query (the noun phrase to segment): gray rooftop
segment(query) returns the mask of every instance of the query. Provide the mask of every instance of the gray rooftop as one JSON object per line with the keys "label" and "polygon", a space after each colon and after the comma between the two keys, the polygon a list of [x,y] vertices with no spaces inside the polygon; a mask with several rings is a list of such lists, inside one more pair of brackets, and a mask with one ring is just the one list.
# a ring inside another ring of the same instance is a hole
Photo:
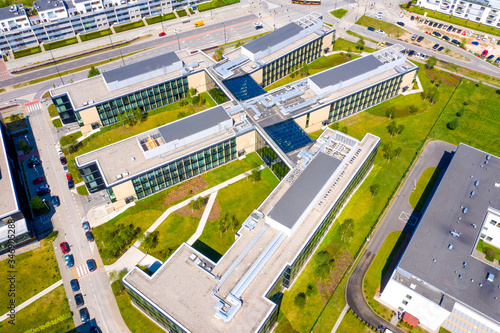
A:
{"label": "gray rooftop", "polygon": [[329,179],[342,162],[342,161],[332,156],[320,152],[309,164],[304,171],[291,186],[290,188],[275,205],[268,215],[274,220],[291,229],[292,229],[306,209],[315,198],[323,187],[327,184]]}
{"label": "gray rooftop", "polygon": [[382,65],[382,62],[372,55],[368,55],[348,62],[339,66],[337,66],[310,77],[310,80],[314,82],[318,87],[322,89],[326,87],[331,86],[358,76],[375,69]]}
{"label": "gray rooftop", "polygon": [[251,42],[244,45],[243,47],[253,53],[257,53],[265,50],[269,47],[276,45],[294,36],[304,29],[296,23],[292,22],[284,26]]}
{"label": "gray rooftop", "polygon": [[0,217],[8,216],[20,210],[17,203],[15,188],[12,179],[11,170],[10,166],[8,162],[8,158],[5,145],[3,138],[3,134],[4,128],[0,123],[0,190]]}
{"label": "gray rooftop", "polygon": [[[453,157],[401,260],[398,267],[474,309],[494,320],[500,322],[500,274],[499,270],[472,256],[488,207],[500,209],[500,188],[494,185],[500,182],[500,159],[494,156],[485,164],[487,153],[460,143]],[[494,282],[486,281],[487,273],[495,274]],[[450,231],[460,232],[460,237],[453,237]],[[467,207],[467,212],[463,213],[463,207]],[[448,249],[449,244],[453,245],[452,250]],[[471,199],[471,191],[476,191]],[[471,224],[476,224],[478,228],[473,228]],[[480,181],[476,187],[475,181]]]}
{"label": "gray rooftop", "polygon": [[33,3],[34,7],[36,8],[38,12],[43,11],[45,11],[53,9],[65,7],[65,3],[61,0],[38,0]]}
{"label": "gray rooftop", "polygon": [[16,11],[12,12],[11,12],[10,8],[13,6],[0,8],[0,20],[14,19],[22,17],[24,15],[26,15],[25,9],[24,8],[20,8],[20,5],[16,5]]}
{"label": "gray rooftop", "polygon": [[166,142],[169,142],[187,137],[194,134],[201,132],[206,129],[215,126],[224,121],[232,119],[222,106],[218,106],[202,112],[200,112],[159,128],[158,129],[160,133]]}

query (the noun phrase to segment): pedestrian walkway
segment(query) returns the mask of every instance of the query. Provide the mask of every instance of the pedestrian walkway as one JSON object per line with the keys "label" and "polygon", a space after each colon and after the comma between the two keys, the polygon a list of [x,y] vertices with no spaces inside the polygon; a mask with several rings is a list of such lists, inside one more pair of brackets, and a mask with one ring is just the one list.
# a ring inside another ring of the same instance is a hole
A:
{"label": "pedestrian walkway", "polygon": [[24,106],[27,112],[30,113],[34,111],[40,110],[42,109],[42,105],[40,102],[40,100],[35,100],[37,101],[28,102],[30,103],[25,103]]}
{"label": "pedestrian walkway", "polygon": [[[94,272],[90,272],[86,263],[86,262],[80,264],[75,266],[73,269],[73,273],[76,279],[81,279],[89,275]],[[95,269],[94,273],[96,271]]]}
{"label": "pedestrian walkway", "polygon": [[[52,285],[42,291],[19,305],[15,307],[16,313],[37,300],[42,297],[44,296],[58,287],[63,284],[63,280],[61,279]],[[4,321],[5,319],[9,318],[9,313],[6,313],[0,317],[0,322]]]}
{"label": "pedestrian walkway", "polygon": [[191,236],[187,242],[187,244],[191,245],[200,237],[203,232],[205,226],[211,211],[217,195],[218,191],[216,191],[210,195],[209,199],[206,206],[199,223],[196,232]]}
{"label": "pedestrian walkway", "polygon": [[345,315],[349,309],[349,305],[347,304],[346,304],[341,314],[337,320],[331,332],[331,333],[335,333],[340,325]]}

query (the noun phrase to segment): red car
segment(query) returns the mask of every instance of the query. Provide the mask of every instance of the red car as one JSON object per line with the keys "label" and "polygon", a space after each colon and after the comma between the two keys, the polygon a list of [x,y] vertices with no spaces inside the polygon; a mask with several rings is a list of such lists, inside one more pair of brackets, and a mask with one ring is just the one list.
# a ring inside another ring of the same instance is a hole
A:
{"label": "red car", "polygon": [[160,34],[159,32],[159,37],[165,36],[167,34],[165,32],[161,32]]}
{"label": "red car", "polygon": [[34,185],[39,184],[45,181],[45,177],[39,177],[35,179],[34,178],[33,183]]}
{"label": "red car", "polygon": [[60,247],[63,254],[66,254],[70,252],[70,250],[69,246],[67,242],[62,242],[61,244],[60,242]]}
{"label": "red car", "polygon": [[68,173],[66,175],[67,180],[70,181],[72,180],[72,176]]}

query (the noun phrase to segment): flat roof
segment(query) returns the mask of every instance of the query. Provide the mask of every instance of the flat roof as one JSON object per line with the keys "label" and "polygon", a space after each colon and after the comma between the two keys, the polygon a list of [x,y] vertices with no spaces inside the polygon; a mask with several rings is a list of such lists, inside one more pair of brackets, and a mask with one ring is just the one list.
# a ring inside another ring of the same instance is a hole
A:
{"label": "flat roof", "polygon": [[290,38],[298,34],[303,28],[295,22],[292,22],[278,29],[256,39],[242,46],[253,53],[257,53],[265,50],[269,47],[271,47],[285,41]]}
{"label": "flat roof", "polygon": [[[22,4],[21,5],[17,4],[19,5],[13,5],[8,7],[4,7],[0,8],[0,20],[16,19],[21,18],[24,16],[26,16],[26,12]],[[16,11],[10,11],[11,6],[16,6]]]}
{"label": "flat roof", "polygon": [[17,202],[16,193],[13,182],[12,177],[12,171],[9,163],[5,144],[3,134],[4,128],[0,123],[0,188],[2,189],[0,192],[0,218],[9,216],[19,211],[19,207]]}
{"label": "flat roof", "polygon": [[65,7],[64,2],[61,0],[38,0],[33,2],[34,8],[38,7],[38,12],[42,11],[53,10],[58,8]]}
{"label": "flat roof", "polygon": [[333,172],[341,165],[342,161],[332,156],[320,152],[309,164],[305,170],[291,186],[290,188],[276,204],[274,208],[269,212],[268,216],[290,229],[292,229],[311,202],[316,197],[318,193],[332,175]]}
{"label": "flat roof", "polygon": [[[481,231],[481,226],[489,209],[500,210],[500,159],[494,155],[487,161],[487,153],[461,143],[457,149],[428,206],[398,266],[398,270],[401,269],[422,280],[495,321],[500,322],[500,270],[472,256]],[[486,277],[488,273],[495,275],[494,282],[487,281]],[[451,232],[456,232],[460,237],[454,237]],[[471,225],[476,223],[477,229]]]}
{"label": "flat roof", "polygon": [[310,77],[310,80],[314,82],[318,87],[322,89],[329,86],[340,83],[373,70],[381,66],[383,63],[371,54],[348,62],[324,71]]}

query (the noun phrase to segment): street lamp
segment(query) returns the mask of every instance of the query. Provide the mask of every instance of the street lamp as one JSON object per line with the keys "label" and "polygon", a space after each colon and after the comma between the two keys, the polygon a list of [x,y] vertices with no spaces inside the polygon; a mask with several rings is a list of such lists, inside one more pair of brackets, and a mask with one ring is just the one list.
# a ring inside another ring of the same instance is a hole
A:
{"label": "street lamp", "polygon": [[54,58],[51,50],[49,50],[53,61],[55,65],[56,70],[58,74],[58,76],[59,76],[62,83],[63,86],[64,84],[64,83],[60,73],[57,66],[57,63]]}
{"label": "street lamp", "polygon": [[178,34],[179,33],[175,32],[177,38],[178,46],[179,52],[180,50],[180,44]]}
{"label": "street lamp", "polygon": [[49,211],[50,211],[50,207],[48,205],[46,201],[46,199],[42,199],[42,200]]}

